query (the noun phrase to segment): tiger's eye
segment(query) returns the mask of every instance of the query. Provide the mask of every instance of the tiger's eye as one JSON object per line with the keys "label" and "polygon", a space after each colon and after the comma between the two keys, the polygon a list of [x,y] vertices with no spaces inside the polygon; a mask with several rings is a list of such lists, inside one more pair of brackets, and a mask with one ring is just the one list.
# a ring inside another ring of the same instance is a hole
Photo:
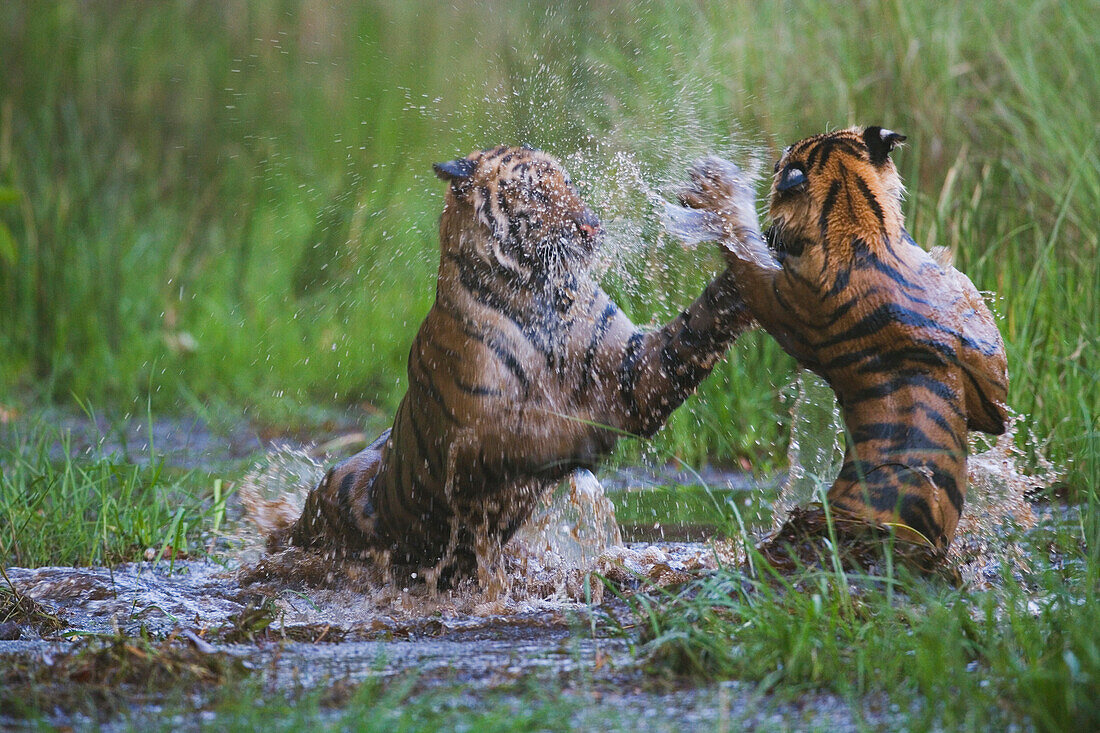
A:
{"label": "tiger's eye", "polygon": [[807,182],[807,178],[803,170],[799,166],[791,165],[786,168],[782,174],[776,186],[776,190],[780,192],[786,191],[804,184]]}

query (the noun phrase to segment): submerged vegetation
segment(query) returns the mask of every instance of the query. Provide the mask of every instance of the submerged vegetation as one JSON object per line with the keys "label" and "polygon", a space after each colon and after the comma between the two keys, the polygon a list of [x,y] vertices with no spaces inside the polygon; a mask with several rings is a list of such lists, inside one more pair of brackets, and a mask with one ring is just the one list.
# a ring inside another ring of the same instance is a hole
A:
{"label": "submerged vegetation", "polygon": [[163,702],[167,696],[177,699],[180,705],[186,704],[188,694],[205,693],[219,686],[242,682],[251,672],[241,660],[225,652],[217,652],[192,634],[190,639],[167,638],[161,640],[118,635],[85,638],[46,663],[32,655],[10,655],[0,675],[0,705],[8,715],[35,718],[43,710],[56,708],[91,716],[115,715],[132,709],[135,702]]}
{"label": "submerged vegetation", "polygon": [[[762,694],[793,698],[815,689],[889,708],[912,729],[1030,726],[1050,731],[1100,727],[1100,541],[1100,231],[1099,16],[1086,0],[1009,3],[632,3],[366,3],[165,2],[155,7],[62,1],[46,7],[16,0],[0,8],[0,566],[79,565],[217,555],[233,478],[166,466],[152,446],[139,463],[117,455],[75,456],[61,431],[34,423],[39,407],[92,405],[116,415],[178,412],[269,426],[310,425],[318,406],[338,408],[372,428],[386,424],[403,392],[409,343],[434,294],[442,191],[430,165],[491,144],[527,142],[559,155],[606,225],[606,286],[635,322],[663,321],[689,302],[721,264],[715,254],[685,251],[662,234],[653,208],[696,156],[713,149],[766,170],[784,145],[813,133],[850,124],[882,124],[909,136],[896,159],[909,190],[904,212],[917,242],[950,247],[958,265],[991,300],[1007,344],[1013,409],[1063,475],[1061,483],[1038,498],[1056,503],[1053,519],[1015,538],[1028,562],[994,569],[994,588],[954,588],[935,581],[808,570],[792,578],[751,578],[733,566],[680,586],[628,595],[633,622],[621,626],[650,672],[646,684],[703,685],[734,678]],[[426,691],[402,677],[269,696],[256,676],[184,639],[108,638],[81,644],[51,666],[40,661],[7,665],[4,706],[18,693],[23,716],[39,717],[70,693],[74,711],[115,710],[114,673],[138,697],[189,711],[196,686],[226,685],[201,705],[229,729],[313,723],[325,716],[333,728],[563,727],[607,689],[594,685],[560,699],[544,685],[505,684],[474,699],[464,686]],[[766,472],[784,468],[794,363],[762,333],[748,334],[655,440],[626,446],[624,459],[647,451],[662,461],[729,463]],[[639,526],[678,522],[687,530],[734,514],[739,497],[676,491],[620,494],[620,520]],[[65,620],[0,581],[0,625],[14,621],[54,635]],[[273,639],[274,604],[264,602],[208,636],[219,643]],[[600,727],[631,727],[612,710]],[[164,683],[176,706],[145,682]]]}

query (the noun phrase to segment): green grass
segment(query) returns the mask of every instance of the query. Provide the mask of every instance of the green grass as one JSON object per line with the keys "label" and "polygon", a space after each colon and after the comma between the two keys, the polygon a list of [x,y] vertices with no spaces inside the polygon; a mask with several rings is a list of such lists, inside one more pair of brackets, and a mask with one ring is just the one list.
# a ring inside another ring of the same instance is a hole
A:
{"label": "green grass", "polygon": [[210,539],[222,523],[231,488],[213,479],[208,487],[196,474],[171,475],[154,454],[146,464],[135,464],[116,456],[73,457],[69,434],[45,426],[30,428],[0,428],[0,566],[100,565],[157,558],[170,565],[176,557],[205,553],[204,540]]}
{"label": "green grass", "polygon": [[[311,691],[289,698],[270,694],[245,697],[227,695],[214,709],[219,729],[249,731],[259,728],[290,731],[304,729],[371,731],[437,731],[441,730],[526,731],[571,730],[571,717],[587,707],[586,724],[605,723],[619,718],[614,711],[601,711],[586,704],[587,700],[557,695],[542,686],[524,684],[502,685],[473,698],[467,685],[453,684],[426,690],[418,688],[415,676],[388,681],[372,680],[351,687],[337,684],[319,693]],[[332,695],[342,687],[348,691],[343,695]],[[334,712],[333,703],[340,703]]]}
{"label": "green grass", "polygon": [[[1027,721],[1040,730],[1093,730],[1100,724],[1100,644],[1094,631],[1100,618],[1096,564],[1082,563],[1080,527],[1040,530],[1020,540],[1029,553],[1031,567],[1019,579],[1020,567],[1006,561],[996,590],[956,589],[903,574],[878,578],[828,571],[752,579],[733,567],[675,589],[640,594],[629,599],[640,626],[640,652],[652,672],[709,680],[730,678],[756,682],[761,690],[793,699],[810,689],[827,689],[855,702],[882,694],[909,715],[909,729],[989,730]],[[1069,560],[1056,565],[1045,558],[1052,549]]]}

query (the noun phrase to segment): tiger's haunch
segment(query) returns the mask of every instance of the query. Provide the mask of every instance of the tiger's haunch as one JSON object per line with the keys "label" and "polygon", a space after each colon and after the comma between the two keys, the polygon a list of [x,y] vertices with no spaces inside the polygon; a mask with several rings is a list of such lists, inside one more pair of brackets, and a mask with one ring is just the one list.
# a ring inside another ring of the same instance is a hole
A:
{"label": "tiger's haunch", "polygon": [[440,226],[441,252],[436,298],[412,345],[408,365],[409,388],[396,413],[392,431],[368,449],[335,467],[308,497],[302,516],[288,532],[292,544],[350,551],[383,551],[400,569],[433,567],[443,584],[476,568],[475,545],[506,542],[530,514],[537,498],[574,470],[592,467],[610,451],[622,432],[652,435],[708,373],[749,319],[727,271],[717,277],[691,306],[663,328],[652,332],[637,328],[597,284],[588,267],[601,227],[555,159],[534,149],[500,147],[434,166],[438,176],[449,183]]}
{"label": "tiger's haunch", "polygon": [[905,137],[879,127],[849,129],[810,137],[787,148],[776,165],[770,196],[771,228],[763,235],[757,222],[751,187],[734,164],[713,157],[700,162],[691,171],[692,181],[680,197],[684,205],[713,213],[738,290],[754,316],[788,353],[828,382],[838,397],[848,437],[843,469],[827,496],[834,510],[875,524],[893,526],[901,536],[947,548],[954,534],[966,493],[967,429],[999,434],[1005,430],[1008,375],[1003,341],[984,301],[966,276],[917,246],[905,229],[900,205],[904,189],[889,152]]}

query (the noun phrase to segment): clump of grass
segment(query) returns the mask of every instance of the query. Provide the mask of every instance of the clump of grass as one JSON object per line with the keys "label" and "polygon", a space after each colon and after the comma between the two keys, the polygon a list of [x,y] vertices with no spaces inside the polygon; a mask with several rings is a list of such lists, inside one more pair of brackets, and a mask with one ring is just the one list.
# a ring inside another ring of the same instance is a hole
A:
{"label": "clump of grass", "polygon": [[253,642],[259,639],[271,639],[271,631],[269,627],[275,622],[280,614],[280,610],[274,599],[269,597],[262,597],[258,599],[250,600],[241,611],[229,617],[223,627],[216,632],[217,636],[222,640],[229,643]]}
{"label": "clump of grass", "polygon": [[144,637],[115,636],[88,637],[71,648],[46,658],[31,654],[8,656],[0,673],[0,706],[6,714],[24,718],[39,717],[45,710],[70,714],[79,713],[105,719],[123,711],[192,694],[210,699],[219,686],[238,683],[252,672],[242,661],[226,653],[199,649],[202,645],[172,637],[159,641]]}
{"label": "clump of grass", "polygon": [[[1015,578],[1021,569],[1005,566],[999,587],[984,592],[911,577],[900,567],[896,575],[880,576],[816,569],[757,578],[730,567],[676,589],[654,590],[628,599],[640,624],[641,651],[651,671],[709,680],[730,678],[757,682],[762,690],[792,696],[809,688],[829,690],[850,698],[882,693],[910,713],[914,729],[996,727],[1023,721],[1044,730],[1092,730],[1100,723],[1100,642],[1094,631],[1100,621],[1096,569],[1080,561],[1082,546],[1074,532],[1058,531],[1052,536],[1041,533],[1034,540],[1032,561],[1038,565],[1054,546],[1071,558],[1030,571],[1022,581]],[[756,568],[765,567],[762,556],[756,555]]]}
{"label": "clump of grass", "polygon": [[155,454],[145,465],[131,464],[115,456],[73,457],[68,434],[42,425],[29,427],[0,426],[0,463],[4,468],[0,481],[0,552],[5,566],[85,565],[167,558],[171,562],[201,549],[201,539],[224,517],[224,496],[204,496],[192,490],[188,475],[172,479]]}
{"label": "clump of grass", "polygon": [[55,613],[33,599],[20,592],[11,582],[3,568],[0,566],[0,574],[5,582],[0,587],[0,629],[11,629],[12,635],[4,634],[1,638],[17,638],[21,633],[20,627],[30,626],[40,635],[50,635],[66,627],[65,622]]}

